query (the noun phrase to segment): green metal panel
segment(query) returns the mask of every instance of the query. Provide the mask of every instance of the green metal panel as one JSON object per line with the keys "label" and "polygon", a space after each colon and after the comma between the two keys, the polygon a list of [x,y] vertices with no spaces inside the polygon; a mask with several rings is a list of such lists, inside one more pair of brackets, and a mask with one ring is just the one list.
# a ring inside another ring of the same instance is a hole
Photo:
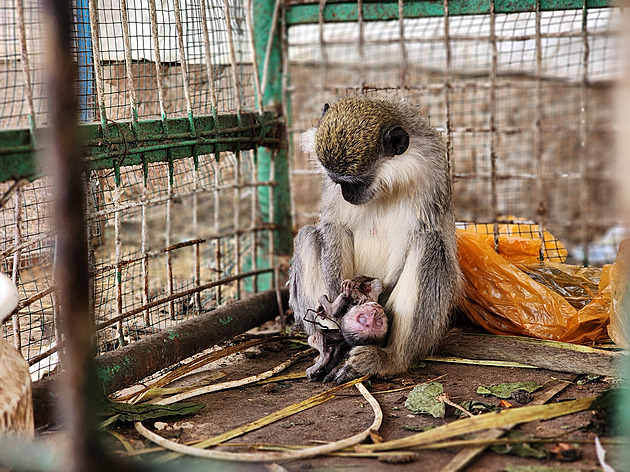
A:
{"label": "green metal panel", "polygon": [[[442,0],[406,0],[404,4],[404,18],[438,17],[444,15],[444,4]],[[325,22],[349,22],[358,20],[358,8],[356,2],[337,2],[333,0],[325,5],[323,14]],[[378,21],[398,19],[398,2],[384,1],[375,2],[365,1],[363,5],[363,21]],[[312,4],[289,5],[286,10],[286,25],[313,23],[319,22],[319,3]],[[450,0],[449,5],[449,16],[485,14],[490,13],[490,2],[486,0]],[[536,0],[496,0],[495,5],[495,13],[511,13],[536,11]],[[540,7],[542,11],[577,9],[583,9],[583,0],[540,0]],[[611,0],[587,0],[587,8],[598,8],[611,7],[617,5]]]}
{"label": "green metal panel", "polygon": [[[292,227],[290,213],[290,203],[288,157],[286,137],[286,133],[282,132],[278,135],[282,140],[281,144],[274,156],[269,149],[260,149],[258,153],[258,169],[259,179],[265,180],[270,178],[272,158],[275,160],[275,173],[274,180],[277,184],[272,194],[270,188],[259,188],[259,199],[265,221],[270,215],[270,205],[273,204],[273,222],[278,226],[274,238],[274,250],[276,254],[287,255],[291,253],[292,247]],[[265,108],[281,109],[282,101],[282,52],[280,14],[276,24],[273,23],[274,0],[253,0],[252,15],[254,20],[255,46],[261,83],[266,83],[262,99]],[[273,34],[271,47],[267,58],[267,43],[273,29]],[[265,59],[268,63],[266,80],[263,81]],[[265,288],[265,284],[261,283],[261,288]]]}
{"label": "green metal panel", "polygon": [[[278,147],[281,141],[278,137],[280,130],[278,116],[275,112],[266,112],[262,114],[241,113],[241,127],[237,115],[218,115],[216,122],[212,116],[194,117],[195,133],[190,132],[190,118],[175,118],[167,120],[166,127],[161,119],[138,122],[134,130],[131,122],[119,122],[108,125],[104,133],[100,123],[82,125],[80,129],[85,143],[85,158],[87,169],[91,170],[115,168],[121,166],[137,165],[147,162],[168,161],[170,152],[170,159],[180,159],[202,154],[210,154],[219,151],[234,151],[237,147],[241,150],[251,149],[256,146]],[[39,150],[34,147],[30,129],[14,129],[12,130],[0,130],[0,181],[15,179],[33,179],[42,174],[37,168],[35,154]],[[47,130],[43,129],[40,133],[45,134]],[[40,143],[41,138],[34,141]]]}

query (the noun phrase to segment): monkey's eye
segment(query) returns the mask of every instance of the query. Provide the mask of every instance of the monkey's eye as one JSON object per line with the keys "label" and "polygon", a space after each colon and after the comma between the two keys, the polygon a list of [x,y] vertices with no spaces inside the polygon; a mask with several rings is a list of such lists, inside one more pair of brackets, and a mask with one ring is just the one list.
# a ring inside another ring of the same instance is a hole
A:
{"label": "monkey's eye", "polygon": [[322,117],[326,114],[330,107],[329,103],[325,103],[322,108]]}
{"label": "monkey's eye", "polygon": [[396,127],[386,132],[383,138],[383,143],[384,149],[387,154],[396,155],[400,155],[404,153],[407,149],[409,145],[409,136],[407,132],[400,127]]}

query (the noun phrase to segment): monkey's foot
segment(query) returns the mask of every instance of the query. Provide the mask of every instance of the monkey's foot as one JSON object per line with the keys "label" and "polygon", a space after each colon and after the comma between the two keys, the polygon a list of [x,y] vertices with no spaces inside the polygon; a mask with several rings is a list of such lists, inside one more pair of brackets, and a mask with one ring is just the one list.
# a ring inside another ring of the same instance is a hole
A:
{"label": "monkey's foot", "polygon": [[352,299],[353,303],[358,304],[362,304],[368,301],[372,301],[377,302],[380,294],[383,289],[383,285],[380,280],[365,276],[357,276],[351,279],[347,279],[342,282],[341,289],[345,296]]}
{"label": "monkey's foot", "polygon": [[320,365],[319,362],[306,369],[306,374],[307,380],[312,381],[319,381],[323,379],[326,375],[329,369],[326,369],[326,365]]}
{"label": "monkey's foot", "polygon": [[341,292],[347,297],[352,299],[354,303],[359,304],[363,304],[368,300],[368,296],[363,292],[362,287],[364,281],[364,277],[359,276],[352,279],[347,279],[342,282],[341,288]]}
{"label": "monkey's foot", "polygon": [[349,356],[345,362],[334,369],[324,378],[324,382],[330,382],[334,381],[338,384],[344,383],[365,375],[377,375],[382,368],[385,352],[379,347],[371,345],[354,347],[350,352]]}
{"label": "monkey's foot", "polygon": [[338,384],[342,384],[348,382],[357,378],[362,375],[347,364],[343,364],[338,366],[329,373],[323,380],[324,383],[334,382]]}
{"label": "monkey's foot", "polygon": [[319,381],[323,379],[327,376],[334,365],[331,362],[331,353],[326,351],[321,353],[320,352],[320,356],[314,364],[310,367],[306,369],[306,374],[307,380],[312,381]]}

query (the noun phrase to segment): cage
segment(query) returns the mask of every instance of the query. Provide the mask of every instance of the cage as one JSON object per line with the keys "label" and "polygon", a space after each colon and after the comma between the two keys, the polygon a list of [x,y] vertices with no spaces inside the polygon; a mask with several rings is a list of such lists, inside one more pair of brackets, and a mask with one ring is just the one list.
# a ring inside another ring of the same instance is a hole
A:
{"label": "cage", "polygon": [[[623,229],[617,211],[614,175],[614,138],[613,93],[620,71],[617,30],[620,9],[607,0],[439,1],[255,1],[77,0],[73,3],[73,41],[86,168],[84,174],[92,312],[99,355],[111,351],[237,299],[281,285],[294,231],[318,218],[320,177],[299,146],[299,134],[315,124],[323,104],[348,94],[401,95],[419,104],[446,141],[454,185],[456,216],[461,225],[482,225],[497,236],[502,223],[522,223],[519,230],[545,240],[542,257],[559,258],[558,240],[573,262],[598,265],[613,260]],[[20,307],[2,327],[2,336],[23,352],[35,381],[58,369],[57,346],[60,338],[55,291],[55,238],[50,217],[50,182],[35,160],[49,117],[42,75],[44,57],[41,10],[34,0],[19,0],[0,6],[0,270],[12,276],[21,293]]]}
{"label": "cage", "polygon": [[[281,113],[264,109],[253,62],[255,45],[243,2],[208,2],[181,4],[164,1],[114,1],[73,3],[73,44],[78,72],[77,86],[86,157],[85,186],[92,305],[99,355],[242,296],[243,291],[255,292],[272,286],[275,254],[288,254],[290,239],[287,173],[275,161],[283,162]],[[33,165],[41,130],[46,128],[49,112],[43,87],[42,11],[37,2],[19,1],[0,7],[2,61],[0,101],[2,130],[2,196],[1,267],[19,286],[22,298],[18,312],[3,327],[3,337],[15,345],[29,361],[34,381],[56,370],[58,330],[54,289],[55,239],[50,219],[50,180]]]}
{"label": "cage", "polygon": [[[547,4],[543,2],[520,2],[509,5],[491,1],[479,6],[453,1],[443,2],[361,3],[354,5],[333,2],[317,5],[289,5],[286,16],[289,85],[286,89],[293,107],[292,142],[299,142],[297,135],[312,126],[322,104],[348,93],[399,94],[421,105],[432,124],[442,131],[447,142],[453,180],[456,217],[459,222],[482,223],[529,221],[533,226],[523,226],[524,231],[542,232],[544,226],[568,248],[570,261],[585,265],[611,262],[622,233],[616,214],[615,185],[612,178],[614,148],[611,93],[620,69],[615,27],[616,9],[593,4]],[[309,187],[309,192],[293,193],[292,216],[297,227],[317,219],[318,181],[306,157],[294,148],[291,179],[297,188]],[[606,240],[614,247],[606,250]],[[550,258],[555,251],[549,246]]]}

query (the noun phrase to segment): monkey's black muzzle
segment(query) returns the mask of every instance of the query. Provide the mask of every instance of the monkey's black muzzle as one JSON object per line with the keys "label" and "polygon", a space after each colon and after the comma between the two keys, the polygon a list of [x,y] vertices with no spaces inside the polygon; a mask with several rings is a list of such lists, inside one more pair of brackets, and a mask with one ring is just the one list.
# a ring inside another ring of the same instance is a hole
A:
{"label": "monkey's black muzzle", "polygon": [[327,171],[332,181],[340,185],[343,198],[348,202],[354,205],[360,205],[369,201],[373,195],[373,191],[371,187],[373,179],[368,177],[358,177],[341,175],[331,171]]}

